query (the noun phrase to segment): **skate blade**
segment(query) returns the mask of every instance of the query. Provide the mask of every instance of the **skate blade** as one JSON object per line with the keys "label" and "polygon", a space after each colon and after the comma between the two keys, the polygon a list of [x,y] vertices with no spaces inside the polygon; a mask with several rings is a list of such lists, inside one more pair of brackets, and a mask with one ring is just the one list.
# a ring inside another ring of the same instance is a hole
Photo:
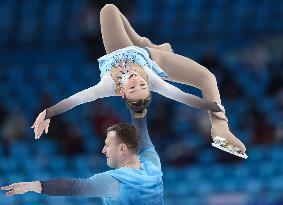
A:
{"label": "skate blade", "polygon": [[244,153],[242,154],[227,148],[215,143],[212,143],[212,146],[217,148],[221,150],[229,153],[242,158],[246,159],[249,157]]}

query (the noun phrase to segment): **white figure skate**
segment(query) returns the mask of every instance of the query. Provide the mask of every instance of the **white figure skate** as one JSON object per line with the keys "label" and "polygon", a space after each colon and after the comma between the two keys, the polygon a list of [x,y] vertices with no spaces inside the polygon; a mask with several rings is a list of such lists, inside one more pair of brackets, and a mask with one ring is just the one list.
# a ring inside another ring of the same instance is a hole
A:
{"label": "white figure skate", "polygon": [[245,153],[241,153],[243,152],[238,148],[230,144],[226,141],[227,140],[221,137],[217,136],[213,138],[213,141],[212,146],[229,153],[242,158],[247,159],[248,157]]}

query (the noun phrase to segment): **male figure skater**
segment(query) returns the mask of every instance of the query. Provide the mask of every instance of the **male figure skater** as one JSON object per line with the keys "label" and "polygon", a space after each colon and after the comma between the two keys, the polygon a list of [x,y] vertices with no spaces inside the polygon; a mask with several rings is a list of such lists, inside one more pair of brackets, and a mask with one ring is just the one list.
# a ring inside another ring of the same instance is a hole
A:
{"label": "male figure skater", "polygon": [[7,190],[6,196],[11,196],[15,194],[23,194],[29,191],[35,192],[52,196],[79,196],[102,197],[103,204],[112,205],[136,205],[140,204],[147,205],[163,205],[163,187],[161,166],[159,157],[151,141],[149,136],[145,118],[137,119],[133,117],[133,113],[131,111],[132,124],[123,123],[113,125],[107,129],[107,135],[102,152],[107,157],[107,165],[115,169],[100,173],[95,175],[87,179],[60,179],[45,181],[21,182],[12,184],[8,186],[1,187],[1,190]]}

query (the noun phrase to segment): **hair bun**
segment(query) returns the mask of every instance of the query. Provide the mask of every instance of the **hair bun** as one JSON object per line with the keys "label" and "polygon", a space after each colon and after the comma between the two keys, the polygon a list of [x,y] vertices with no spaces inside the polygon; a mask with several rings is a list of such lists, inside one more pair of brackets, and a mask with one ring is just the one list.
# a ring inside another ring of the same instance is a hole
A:
{"label": "hair bun", "polygon": [[144,99],[143,99],[135,101],[128,100],[126,97],[125,100],[127,107],[133,111],[134,113],[134,118],[144,118],[147,113],[147,108],[150,104],[151,100],[151,92],[148,98]]}
{"label": "hair bun", "polygon": [[145,117],[147,113],[147,109],[145,109],[141,111],[134,111],[134,118],[140,119],[141,118]]}

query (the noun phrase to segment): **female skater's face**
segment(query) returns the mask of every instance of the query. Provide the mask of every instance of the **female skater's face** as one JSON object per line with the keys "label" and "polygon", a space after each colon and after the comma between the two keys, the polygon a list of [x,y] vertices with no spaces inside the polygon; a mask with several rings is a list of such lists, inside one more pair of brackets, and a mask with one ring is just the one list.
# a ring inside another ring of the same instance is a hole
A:
{"label": "female skater's face", "polygon": [[123,88],[122,95],[127,97],[127,99],[132,100],[138,100],[147,98],[149,96],[150,92],[149,90],[147,81],[143,79],[139,73],[135,71],[130,71],[127,76],[126,80],[125,80]]}

